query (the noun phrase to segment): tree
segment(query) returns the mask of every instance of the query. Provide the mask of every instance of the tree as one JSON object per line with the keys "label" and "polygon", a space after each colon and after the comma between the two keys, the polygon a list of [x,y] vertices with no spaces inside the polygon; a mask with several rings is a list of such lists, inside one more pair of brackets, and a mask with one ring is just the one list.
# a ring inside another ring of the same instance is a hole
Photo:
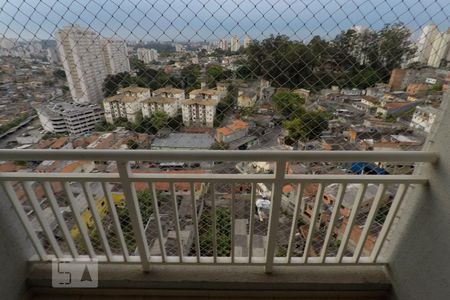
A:
{"label": "tree", "polygon": [[292,144],[300,140],[305,142],[311,140],[316,139],[320,136],[322,132],[328,128],[328,122],[326,117],[323,113],[317,112],[307,112],[298,117],[291,120],[287,120],[283,122],[283,127],[289,132],[288,139],[288,144]]}
{"label": "tree", "polygon": [[212,87],[219,81],[225,80],[231,77],[231,72],[228,70],[224,70],[224,68],[219,65],[213,65],[209,67],[208,67],[206,71],[207,77],[207,81],[209,86]]}
{"label": "tree", "polygon": [[272,100],[278,112],[284,116],[288,118],[293,118],[301,115],[305,112],[303,106],[305,102],[303,98],[296,94],[289,92],[278,92],[272,96]]}
{"label": "tree", "polygon": [[139,144],[134,140],[131,139],[127,141],[127,146],[129,149],[133,149],[133,150],[138,148],[139,146]]}
{"label": "tree", "polygon": [[166,126],[168,122],[169,117],[168,116],[165,112],[161,111],[157,111],[151,115],[149,121],[152,127],[158,130]]}
{"label": "tree", "polygon": [[102,89],[105,97],[108,97],[116,94],[119,89],[122,88],[130,86],[133,82],[129,73],[125,72],[124,72],[113,75],[108,75],[105,79],[102,86]]}
{"label": "tree", "polygon": [[198,79],[200,75],[200,66],[198,65],[189,65],[181,70],[181,84],[180,88],[186,88],[184,89],[195,88],[199,88],[200,86]]}

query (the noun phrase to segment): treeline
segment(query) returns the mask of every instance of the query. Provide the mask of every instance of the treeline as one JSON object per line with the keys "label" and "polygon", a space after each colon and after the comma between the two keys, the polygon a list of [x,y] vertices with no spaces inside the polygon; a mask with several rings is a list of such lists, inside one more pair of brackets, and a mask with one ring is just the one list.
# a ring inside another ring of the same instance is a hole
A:
{"label": "treeline", "polygon": [[209,87],[214,87],[218,81],[220,81],[232,78],[233,72],[224,68],[219,65],[212,65],[207,68],[205,74],[202,74],[199,65],[189,65],[184,68],[177,74],[169,74],[162,70],[157,70],[147,67],[142,61],[134,60],[132,64],[137,74],[133,76],[127,72],[120,73],[113,75],[108,75],[103,83],[103,91],[105,98],[116,94],[119,89],[133,85],[141,87],[146,87],[155,90],[170,85],[175,88],[179,88],[189,90],[200,88],[201,81],[203,80],[207,83]]}
{"label": "treeline", "polygon": [[359,31],[352,29],[342,32],[333,39],[328,41],[318,36],[314,36],[307,44],[297,41],[292,41],[285,35],[272,36],[260,42],[256,42],[246,49],[246,59],[244,64],[238,69],[237,74],[239,78],[247,78],[262,77],[271,81],[273,86],[280,86],[292,88],[306,88],[316,91],[334,85],[349,87],[365,88],[381,81],[387,81],[392,69],[400,67],[402,63],[410,59],[416,50],[410,39],[411,31],[401,23],[387,24],[378,31],[368,29]]}

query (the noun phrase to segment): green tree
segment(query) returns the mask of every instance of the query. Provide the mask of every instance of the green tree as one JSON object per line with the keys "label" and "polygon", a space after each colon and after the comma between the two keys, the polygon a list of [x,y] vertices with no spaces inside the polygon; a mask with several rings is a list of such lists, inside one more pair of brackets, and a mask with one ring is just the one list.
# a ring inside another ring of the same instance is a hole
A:
{"label": "green tree", "polygon": [[319,138],[321,133],[328,128],[328,122],[327,118],[323,113],[317,112],[306,112],[302,114],[302,115],[291,120],[287,120],[283,122],[283,126],[288,132],[288,137],[287,144],[293,144],[300,140],[301,141],[307,141]]}
{"label": "green tree", "polygon": [[225,80],[231,77],[231,73],[229,70],[225,70],[224,68],[219,65],[212,65],[207,68],[206,72],[208,85],[211,87],[215,86],[216,83],[220,81]]}
{"label": "green tree", "polygon": [[272,96],[272,100],[278,112],[284,116],[288,118],[293,118],[301,115],[305,112],[303,106],[305,102],[303,98],[296,94],[289,92],[278,92]]}
{"label": "green tree", "polygon": [[[217,230],[216,234],[217,238],[217,256],[230,256],[231,252],[231,218],[229,210],[225,208],[217,208],[216,213],[216,218],[217,222],[216,226]],[[205,212],[202,215],[199,223],[201,224],[199,235],[200,246],[201,256],[213,256],[213,242],[214,238],[212,225],[213,219],[212,221],[211,213]]]}
{"label": "green tree", "polygon": [[133,149],[133,150],[138,148],[139,146],[139,144],[134,140],[131,139],[127,141],[127,146],[129,149]]}
{"label": "green tree", "polygon": [[119,89],[122,88],[127,87],[134,83],[129,73],[125,72],[124,72],[113,75],[108,75],[105,79],[102,86],[102,89],[105,97],[108,97],[116,94]]}
{"label": "green tree", "polygon": [[181,70],[181,84],[180,88],[186,88],[184,89],[195,88],[199,88],[200,86],[198,79],[200,75],[200,66],[198,65],[189,65]]}
{"label": "green tree", "polygon": [[167,114],[165,112],[161,111],[157,111],[151,115],[149,120],[152,126],[153,127],[157,130],[158,130],[164,127],[168,124],[168,120],[169,118]]}

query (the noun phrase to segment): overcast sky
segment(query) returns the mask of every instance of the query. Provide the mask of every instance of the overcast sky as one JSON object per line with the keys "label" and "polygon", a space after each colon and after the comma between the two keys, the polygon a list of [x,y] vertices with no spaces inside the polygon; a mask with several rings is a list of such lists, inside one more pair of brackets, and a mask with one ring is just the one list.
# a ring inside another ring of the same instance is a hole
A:
{"label": "overcast sky", "polygon": [[230,34],[236,34],[242,39],[246,34],[256,39],[261,39],[270,35],[281,33],[300,40],[308,40],[315,35],[334,37],[337,33],[354,25],[361,25],[377,29],[381,28],[384,24],[400,21],[417,33],[418,29],[432,21],[438,25],[442,31],[450,27],[450,0],[302,0],[254,0],[248,1],[232,0],[174,0],[115,0],[111,1],[99,0],[41,0],[0,0],[0,36],[12,37],[50,39],[58,28],[75,23],[84,27],[88,26],[107,38],[115,35],[128,40],[161,41],[213,41],[223,37],[229,38]]}

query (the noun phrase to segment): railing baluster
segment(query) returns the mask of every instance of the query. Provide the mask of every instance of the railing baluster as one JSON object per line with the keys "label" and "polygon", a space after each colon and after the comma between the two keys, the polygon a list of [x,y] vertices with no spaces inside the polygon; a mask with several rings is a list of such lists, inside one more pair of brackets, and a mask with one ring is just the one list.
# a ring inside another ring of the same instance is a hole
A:
{"label": "railing baluster", "polygon": [[179,250],[179,262],[182,263],[184,254],[183,251],[183,245],[180,232],[181,232],[180,224],[179,219],[178,203],[177,201],[175,185],[172,181],[170,184],[170,193],[171,193],[174,212],[174,219],[176,230],[176,234],[177,242]]}
{"label": "railing baluster", "polygon": [[154,182],[149,183],[149,185],[151,189],[152,201],[153,208],[153,212],[157,227],[157,231],[160,248],[163,263],[164,262],[166,261],[166,256],[165,247],[163,239],[163,235],[160,216],[159,211],[158,203],[157,199],[157,195]]}
{"label": "railing baluster", "polygon": [[109,211],[110,211],[112,219],[115,232],[119,241],[120,247],[125,261],[129,261],[129,255],[125,240],[116,208],[110,191],[107,185],[107,183],[103,182],[102,183],[102,189],[107,201]]}
{"label": "railing baluster", "polygon": [[23,182],[23,186],[26,193],[38,220],[40,225],[56,256],[56,257],[61,258],[64,256],[62,251],[48,222],[42,210],[31,185],[31,182]]}
{"label": "railing baluster", "polygon": [[231,219],[230,217],[231,225],[231,263],[234,263],[235,259],[235,187],[236,187],[234,183],[232,183],[231,188],[232,188],[231,195],[231,202],[230,213]]}
{"label": "railing baluster", "polygon": [[315,229],[317,221],[317,218],[319,214],[321,205],[323,201],[324,186],[323,184],[319,184],[318,191],[315,200],[313,210],[310,221],[307,238],[305,244],[304,252],[302,258],[302,263],[306,263],[308,262],[309,254],[309,250],[311,246],[314,237]]}
{"label": "railing baluster", "polygon": [[105,252],[108,261],[112,261],[112,254],[103,226],[102,221],[97,208],[96,201],[94,200],[92,191],[88,182],[81,183],[83,192],[88,203],[89,208],[95,224],[98,234],[99,234],[100,242]]}
{"label": "railing baluster", "polygon": [[60,208],[57,202],[51,186],[49,182],[44,182],[43,185],[44,191],[56,220],[69,248],[69,250],[73,258],[77,258],[79,255],[72,237],[65,221],[60,210]]}
{"label": "railing baluster", "polygon": [[215,184],[211,182],[211,187],[212,207],[212,224],[213,244],[213,255],[214,263],[217,263],[217,220],[216,207],[216,203]]}
{"label": "railing baluster", "polygon": [[337,262],[341,264],[344,253],[347,248],[347,246],[353,227],[353,226],[356,220],[357,214],[358,214],[361,202],[364,197],[367,186],[367,184],[362,184],[354,201],[348,222],[337,254]]}
{"label": "railing baluster", "polygon": [[300,209],[301,211],[302,200],[304,192],[304,188],[305,184],[298,184],[297,188],[296,201],[293,218],[292,221],[290,233],[290,236],[288,244],[287,255],[288,263],[290,263],[294,246],[294,240],[296,232],[297,226],[297,222],[299,217]]}
{"label": "railing baluster", "polygon": [[249,263],[253,262],[252,261],[253,251],[254,226],[255,228],[255,217],[256,197],[256,185],[253,183],[251,183],[251,195],[250,216],[249,234],[248,249],[248,253]]}
{"label": "railing baluster", "polygon": [[320,257],[320,262],[323,263],[325,262],[327,249],[328,249],[331,238],[335,224],[340,212],[340,208],[344,197],[347,185],[346,183],[341,183],[343,184],[339,184],[339,188],[334,202],[333,205],[333,209],[328,226],[324,242],[321,250]]}
{"label": "railing baluster", "polygon": [[409,184],[400,184],[389,211],[385,221],[379,234],[377,238],[373,249],[370,256],[370,262],[374,263],[377,262],[379,254],[386,239],[390,229],[400,207],[409,186]]}
{"label": "railing baluster", "polygon": [[78,207],[78,203],[76,201],[69,183],[67,181],[63,183],[63,188],[68,198],[70,207],[80,234],[87,251],[90,258],[97,258],[89,236],[88,230],[86,225],[81,218],[80,211]]}
{"label": "railing baluster", "polygon": [[191,182],[193,183],[190,183],[190,191],[192,207],[192,215],[194,226],[195,241],[196,247],[196,252],[197,262],[200,263],[200,246],[198,222],[197,213],[197,209],[195,193],[195,182]]}
{"label": "railing baluster", "polygon": [[271,273],[273,268],[274,257],[277,240],[277,236],[279,224],[280,211],[281,207],[281,197],[285,174],[286,166],[285,167],[286,162],[283,160],[279,160],[275,162],[275,174],[274,183],[272,184],[271,197],[271,202],[269,222],[268,235],[267,249],[265,261],[265,273]]}
{"label": "railing baluster", "polygon": [[378,188],[377,193],[374,200],[372,204],[368,215],[365,222],[363,230],[358,241],[352,261],[356,264],[359,260],[365,243],[366,242],[369,231],[380,205],[382,199],[385,193],[386,188],[385,184],[380,184]]}
{"label": "railing baluster", "polygon": [[139,254],[144,272],[148,272],[150,268],[150,253],[146,239],[142,218],[136,193],[133,183],[129,178],[130,170],[128,162],[117,161],[117,165],[121,181],[126,203],[130,217],[132,227],[134,236],[136,240]]}
{"label": "railing baluster", "polygon": [[7,197],[10,201],[19,219],[23,225],[27,234],[31,241],[35,250],[41,261],[47,261],[47,255],[46,251],[43,247],[41,242],[38,237],[29,220],[26,214],[20,201],[17,197],[17,195],[14,189],[9,181],[7,181],[2,183],[4,189],[8,197]]}

